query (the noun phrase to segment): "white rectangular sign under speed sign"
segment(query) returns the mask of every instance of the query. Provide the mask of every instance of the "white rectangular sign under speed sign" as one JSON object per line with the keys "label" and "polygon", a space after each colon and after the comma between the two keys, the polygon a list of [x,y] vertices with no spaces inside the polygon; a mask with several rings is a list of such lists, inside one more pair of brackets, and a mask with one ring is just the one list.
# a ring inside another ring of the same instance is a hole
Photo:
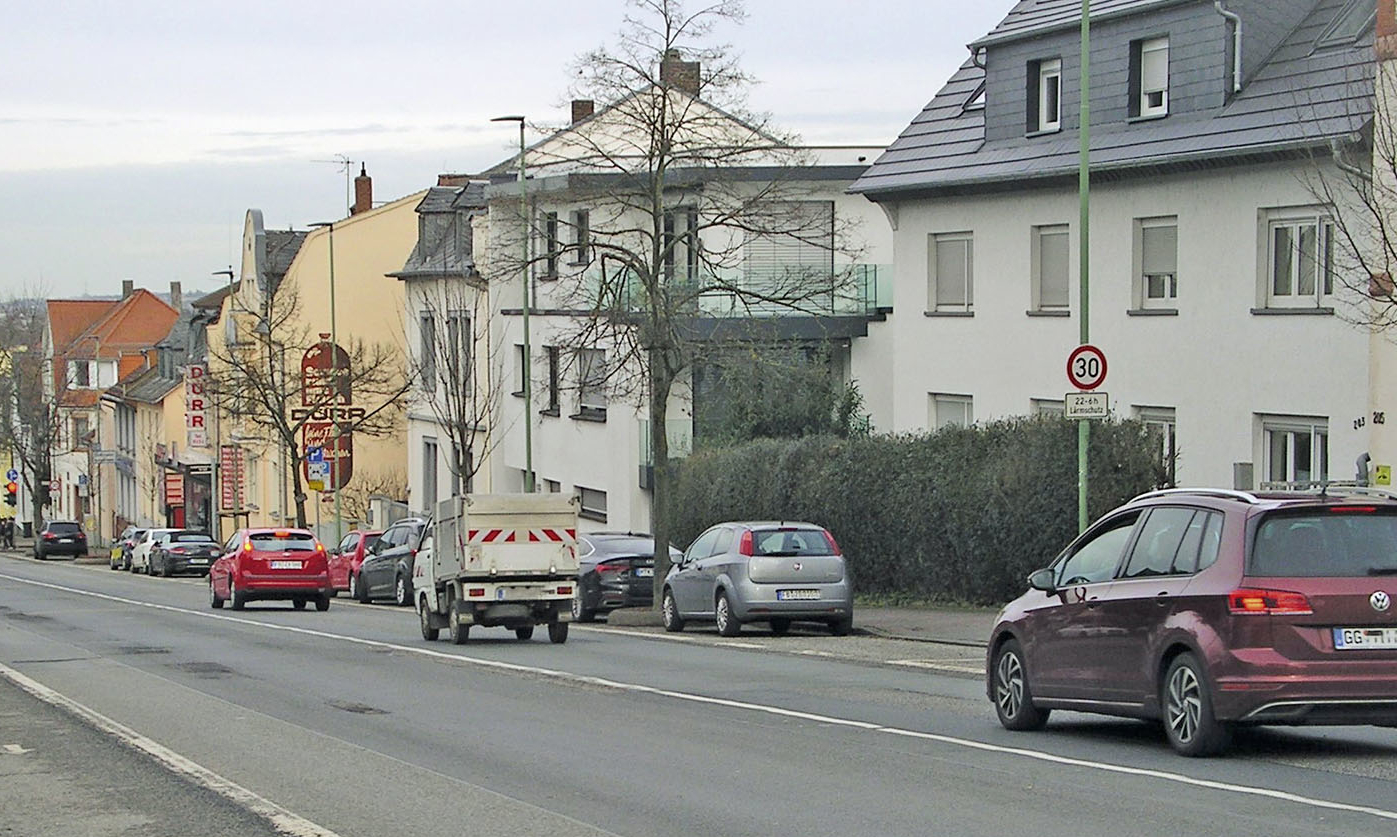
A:
{"label": "white rectangular sign under speed sign", "polygon": [[1064,398],[1064,414],[1067,419],[1103,419],[1109,416],[1109,401],[1107,393],[1101,392],[1075,392],[1066,394]]}

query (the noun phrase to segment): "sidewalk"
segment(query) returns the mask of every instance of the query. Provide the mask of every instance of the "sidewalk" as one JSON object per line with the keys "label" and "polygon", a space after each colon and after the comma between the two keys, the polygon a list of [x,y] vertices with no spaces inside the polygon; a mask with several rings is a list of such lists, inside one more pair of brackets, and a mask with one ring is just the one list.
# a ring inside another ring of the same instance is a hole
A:
{"label": "sidewalk", "polygon": [[998,609],[935,607],[920,608],[856,607],[854,613],[854,631],[870,635],[906,640],[981,648],[985,647],[994,624]]}

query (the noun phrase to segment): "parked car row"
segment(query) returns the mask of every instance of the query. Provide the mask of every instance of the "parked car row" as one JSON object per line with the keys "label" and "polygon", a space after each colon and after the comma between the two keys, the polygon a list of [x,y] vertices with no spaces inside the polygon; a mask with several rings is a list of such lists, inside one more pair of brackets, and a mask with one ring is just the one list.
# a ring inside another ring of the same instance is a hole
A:
{"label": "parked car row", "polygon": [[129,526],[113,543],[109,563],[111,570],[125,569],[129,572],[168,577],[178,574],[207,574],[215,560],[222,554],[218,544],[207,532],[176,528],[153,528],[145,529]]}

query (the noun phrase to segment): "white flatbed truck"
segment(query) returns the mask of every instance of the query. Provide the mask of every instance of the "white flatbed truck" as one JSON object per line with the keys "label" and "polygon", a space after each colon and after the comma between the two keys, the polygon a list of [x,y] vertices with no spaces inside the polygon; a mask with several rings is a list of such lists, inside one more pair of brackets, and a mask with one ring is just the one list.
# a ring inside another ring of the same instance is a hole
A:
{"label": "white flatbed truck", "polygon": [[573,496],[557,494],[469,494],[442,501],[423,538],[414,567],[413,582],[422,635],[428,641],[436,640],[443,627],[454,644],[466,643],[471,627],[501,626],[513,630],[521,641],[531,639],[536,625],[546,625],[552,643],[565,643],[571,618],[571,602],[578,569],[576,542],[578,500]]}

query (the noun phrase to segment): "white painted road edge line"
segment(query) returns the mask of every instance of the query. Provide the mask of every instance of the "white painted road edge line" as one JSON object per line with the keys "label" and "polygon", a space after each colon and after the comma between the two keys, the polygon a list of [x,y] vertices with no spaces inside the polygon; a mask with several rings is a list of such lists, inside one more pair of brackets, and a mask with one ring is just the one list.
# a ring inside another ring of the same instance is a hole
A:
{"label": "white painted road edge line", "polygon": [[199,786],[218,794],[264,819],[278,832],[293,837],[339,837],[336,833],[297,815],[127,727],[65,696],[0,662],[0,675],[35,697],[77,717],[99,730],[152,757],[166,768]]}
{"label": "white painted road edge line", "polygon": [[[528,674],[641,694],[648,694],[682,701],[723,707],[946,744],[979,751],[1010,755],[1043,762],[1111,773],[1157,779],[1195,787],[1289,802],[1320,809],[1365,814],[1397,822],[1397,811],[1325,800],[1273,789],[1197,778],[1173,772],[1128,766],[1058,755],[1037,750],[999,745],[969,739],[886,726],[867,722],[665,689],[558,670],[474,657],[291,626],[260,622],[256,620],[127,599],[121,597],[1,574],[0,579],[142,607],[297,634],[404,652],[484,668]],[[327,835],[331,832],[308,832]]]}

